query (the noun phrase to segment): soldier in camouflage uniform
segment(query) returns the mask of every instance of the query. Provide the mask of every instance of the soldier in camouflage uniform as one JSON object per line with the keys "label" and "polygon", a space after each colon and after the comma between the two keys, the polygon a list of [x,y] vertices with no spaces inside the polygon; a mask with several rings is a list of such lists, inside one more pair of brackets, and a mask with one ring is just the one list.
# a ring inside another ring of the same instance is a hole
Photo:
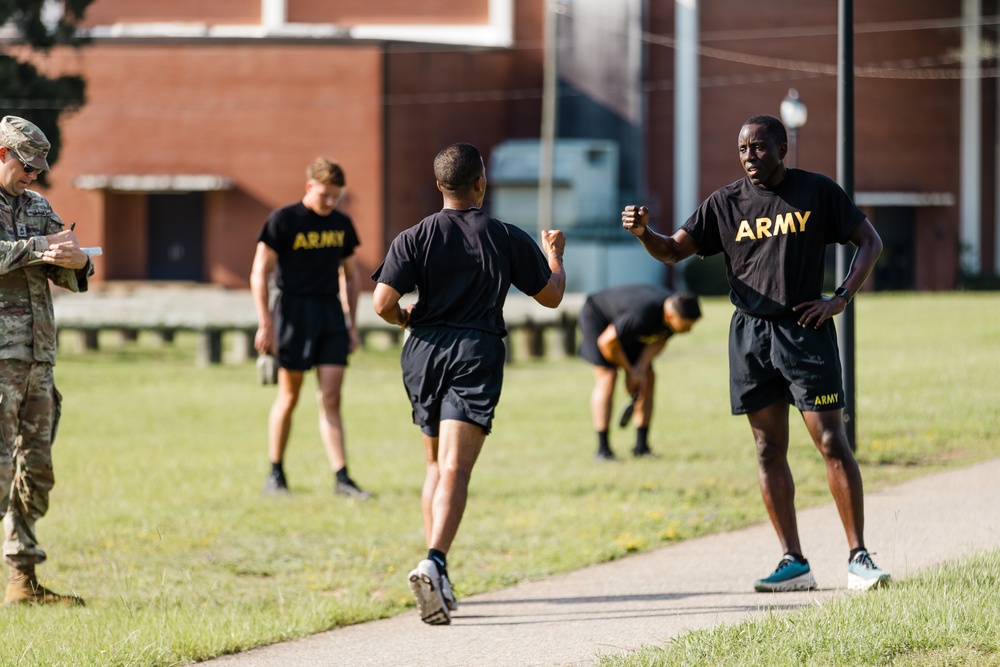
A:
{"label": "soldier in camouflage uniform", "polygon": [[38,584],[34,566],[47,558],[35,539],[35,523],[48,510],[48,496],[54,482],[51,454],[58,418],[60,396],[54,386],[53,372],[56,350],[56,332],[49,281],[74,292],[86,291],[93,266],[71,230],[67,230],[44,197],[26,189],[48,165],[46,158],[50,145],[43,133],[32,123],[12,115],[0,120],[0,513],[3,517],[5,537],[3,552],[10,574],[4,604],[21,603],[56,604],[83,604],[79,597],[58,594]]}

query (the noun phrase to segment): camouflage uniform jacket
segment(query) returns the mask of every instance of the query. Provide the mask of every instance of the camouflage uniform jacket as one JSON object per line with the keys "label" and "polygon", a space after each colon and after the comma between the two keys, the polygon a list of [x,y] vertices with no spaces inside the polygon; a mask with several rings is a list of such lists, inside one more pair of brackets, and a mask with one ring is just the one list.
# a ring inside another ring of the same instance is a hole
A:
{"label": "camouflage uniform jacket", "polygon": [[63,224],[43,195],[27,190],[19,196],[13,198],[0,189],[0,359],[12,359],[31,362],[55,364],[56,330],[49,280],[73,292],[87,291],[89,277],[94,272],[90,260],[84,269],[76,270],[39,263],[42,252],[49,246],[44,236],[63,231]]}

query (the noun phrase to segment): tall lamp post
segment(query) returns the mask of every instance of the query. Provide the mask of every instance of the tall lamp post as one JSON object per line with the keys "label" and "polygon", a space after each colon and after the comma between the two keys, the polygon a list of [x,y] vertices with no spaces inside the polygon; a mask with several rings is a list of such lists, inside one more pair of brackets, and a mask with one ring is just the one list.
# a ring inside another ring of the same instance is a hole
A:
{"label": "tall lamp post", "polygon": [[806,105],[799,99],[799,95],[796,89],[792,88],[780,104],[780,110],[781,120],[788,130],[790,134],[790,138],[792,146],[791,153],[792,161],[792,167],[798,167],[797,158],[798,131],[806,122],[808,113]]}
{"label": "tall lamp post", "polygon": [[[853,0],[838,0],[837,135],[837,181],[851,199],[855,199],[854,108],[854,37]],[[845,430],[852,451],[856,451],[857,442],[855,357],[855,307],[852,300],[841,314],[837,326],[838,340],[844,379],[845,404],[843,414]],[[836,247],[837,285],[841,284],[849,273],[852,259],[843,244]]]}

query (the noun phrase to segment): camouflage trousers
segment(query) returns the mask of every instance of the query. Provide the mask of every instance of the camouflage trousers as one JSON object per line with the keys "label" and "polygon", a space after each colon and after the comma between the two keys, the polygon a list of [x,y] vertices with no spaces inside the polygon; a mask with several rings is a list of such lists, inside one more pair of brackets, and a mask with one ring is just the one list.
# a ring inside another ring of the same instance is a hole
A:
{"label": "camouflage trousers", "polygon": [[8,563],[29,565],[43,562],[47,555],[38,546],[35,534],[35,523],[48,509],[50,491],[54,484],[51,451],[57,423],[60,397],[54,386],[53,370],[50,364],[0,359],[0,514],[3,518],[5,537],[3,553]]}

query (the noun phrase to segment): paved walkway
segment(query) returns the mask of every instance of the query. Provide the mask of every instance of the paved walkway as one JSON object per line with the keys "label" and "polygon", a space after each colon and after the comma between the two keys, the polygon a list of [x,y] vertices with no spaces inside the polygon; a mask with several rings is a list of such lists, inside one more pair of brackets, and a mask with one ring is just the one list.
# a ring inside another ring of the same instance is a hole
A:
{"label": "paved walkway", "polygon": [[[202,663],[211,667],[377,666],[381,667],[576,666],[593,665],[599,656],[660,644],[691,630],[740,621],[773,609],[796,609],[846,594],[846,542],[833,504],[799,512],[801,539],[821,590],[800,593],[755,594],[751,582],[771,570],[781,555],[770,524],[688,541],[601,565],[504,590],[462,599],[451,626],[426,626],[415,611],[388,619],[353,626]],[[867,497],[866,540],[877,564],[900,579],[933,565],[985,550],[1000,548],[1000,494],[996,489],[1000,459],[964,469],[932,475]],[[461,587],[461,572],[455,572],[457,584]]]}

